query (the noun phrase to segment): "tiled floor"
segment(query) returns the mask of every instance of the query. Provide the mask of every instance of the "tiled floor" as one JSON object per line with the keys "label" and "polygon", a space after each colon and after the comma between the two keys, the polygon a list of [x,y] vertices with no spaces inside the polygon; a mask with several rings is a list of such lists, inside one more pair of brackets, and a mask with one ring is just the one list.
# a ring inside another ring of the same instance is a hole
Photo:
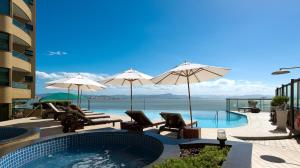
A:
{"label": "tiled floor", "polygon": [[299,168],[300,166],[300,153],[299,151],[295,151],[283,149],[279,147],[262,145],[254,143],[253,147],[252,160],[252,167],[255,168]]}
{"label": "tiled floor", "polygon": [[[297,139],[293,138],[291,139],[275,140],[259,140],[245,141],[247,142],[255,144],[268,146],[281,148],[282,149],[293,151],[300,152],[300,140],[299,138]],[[300,156],[299,157],[300,159]]]}

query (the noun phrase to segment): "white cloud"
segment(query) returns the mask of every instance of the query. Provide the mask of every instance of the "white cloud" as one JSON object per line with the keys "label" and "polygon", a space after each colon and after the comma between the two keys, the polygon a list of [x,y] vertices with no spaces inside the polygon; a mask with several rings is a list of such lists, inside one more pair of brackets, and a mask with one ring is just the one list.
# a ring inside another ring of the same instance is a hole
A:
{"label": "white cloud", "polygon": [[36,71],[36,74],[37,78],[44,79],[49,79],[49,80],[53,79],[57,79],[61,77],[61,76],[55,73],[49,73],[38,71]]}
{"label": "white cloud", "polygon": [[108,75],[102,74],[95,74],[83,72],[62,72],[52,73],[48,73],[40,71],[36,71],[36,75],[38,79],[42,79],[50,81],[50,80],[54,80],[63,78],[74,77],[78,75],[80,75],[84,77],[98,81],[103,79]]}
{"label": "white cloud", "polygon": [[[257,95],[255,94],[264,95],[274,95],[275,86],[272,86],[259,81],[240,80],[236,80],[224,78],[219,79],[200,83],[191,85],[191,94],[196,96],[201,95],[225,95],[229,96],[238,95]],[[180,95],[187,95],[187,85],[180,85],[176,86],[170,85],[157,85],[151,86],[147,85],[149,86],[134,87],[133,94],[164,94],[168,93]],[[103,79],[109,75],[103,74],[97,74],[81,72],[80,73],[70,72],[65,72],[49,73],[38,71],[36,73],[38,79],[46,80],[47,81],[54,80],[66,77],[70,77],[75,76],[79,74],[84,77],[86,77],[98,81]],[[125,87],[113,87],[111,86],[106,89],[102,91],[91,93],[94,94],[105,94],[109,95],[122,94],[129,95],[129,88]]]}
{"label": "white cloud", "polygon": [[62,51],[48,51],[48,55],[53,56],[59,56],[66,55],[69,53]]}

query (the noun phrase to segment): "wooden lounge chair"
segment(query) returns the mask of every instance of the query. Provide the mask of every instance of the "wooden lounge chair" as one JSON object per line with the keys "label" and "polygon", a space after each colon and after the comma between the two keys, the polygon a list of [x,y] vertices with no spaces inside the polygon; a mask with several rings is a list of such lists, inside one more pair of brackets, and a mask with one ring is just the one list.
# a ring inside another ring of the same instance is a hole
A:
{"label": "wooden lounge chair", "polygon": [[143,129],[146,128],[155,126],[158,127],[160,125],[165,124],[165,121],[155,122],[150,121],[148,117],[141,111],[127,111],[126,114],[131,117],[134,121],[135,122],[122,122],[121,125],[121,129],[125,129],[133,131],[142,132],[143,132]]}
{"label": "wooden lounge chair", "polygon": [[77,112],[72,111],[74,112],[69,112],[67,116],[61,121],[61,125],[63,126],[63,131],[64,133],[69,132],[75,132],[76,129],[82,129],[85,127],[83,126],[94,125],[107,124],[112,123],[114,127],[116,122],[120,122],[121,124],[122,120],[120,119],[115,119],[103,118],[91,119]]}
{"label": "wooden lounge chair", "polygon": [[90,111],[85,111],[78,107],[78,106],[72,104],[68,106],[73,110],[79,111],[81,113],[86,116],[91,115],[102,115],[105,113],[97,113]]}
{"label": "wooden lounge chair", "polygon": [[69,107],[71,108],[65,107],[61,107],[61,109],[54,105],[55,104],[49,103],[47,104],[57,113],[53,115],[55,120],[58,120],[56,119],[61,120],[66,116],[66,112],[69,112],[70,111],[74,113],[79,113],[76,115],[81,115],[89,119],[93,119],[106,118],[110,118],[110,116],[106,115],[101,115],[105,113],[92,115],[86,115],[86,114],[81,112],[78,110],[73,110],[73,108]]}
{"label": "wooden lounge chair", "polygon": [[65,110],[59,109],[54,105],[51,103],[47,103],[47,104],[50,108],[54,114],[54,120],[60,120],[66,115],[65,112],[66,114]]}
{"label": "wooden lounge chair", "polygon": [[81,111],[75,110],[72,109],[71,112],[74,113],[79,116],[83,118],[90,119],[95,119],[106,118],[110,118],[110,116],[108,115],[101,115],[103,114],[97,115],[98,114],[92,115],[87,115],[84,113],[79,112]]}
{"label": "wooden lounge chair", "polygon": [[190,127],[192,125],[196,125],[197,128],[197,121],[195,121],[192,123],[190,123],[186,124],[181,115],[182,114],[177,113],[173,113],[161,112],[163,113],[159,113],[166,122],[165,125],[160,127],[158,132],[160,135],[160,132],[165,131],[177,132],[177,138],[179,139],[181,138],[182,130],[186,127]]}

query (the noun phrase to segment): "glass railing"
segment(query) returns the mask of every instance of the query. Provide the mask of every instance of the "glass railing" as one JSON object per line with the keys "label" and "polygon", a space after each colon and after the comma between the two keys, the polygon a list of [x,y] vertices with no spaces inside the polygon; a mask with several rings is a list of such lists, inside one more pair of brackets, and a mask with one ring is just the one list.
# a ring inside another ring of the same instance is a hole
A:
{"label": "glass railing", "polygon": [[26,4],[30,6],[33,5],[33,0],[23,0]]}
{"label": "glass railing", "polygon": [[[226,110],[228,111],[232,111],[247,110],[248,107],[252,107],[254,106],[264,112],[270,112],[271,110],[271,98],[227,98],[226,101]],[[254,103],[255,105],[252,104]]]}
{"label": "glass railing", "polygon": [[17,82],[13,81],[12,83],[12,87],[14,88],[25,89],[29,89],[29,84],[24,82]]}
{"label": "glass railing", "polygon": [[21,59],[27,62],[30,62],[31,60],[29,57],[24,54],[14,50],[12,52],[14,57]]}
{"label": "glass railing", "polygon": [[24,31],[28,34],[29,34],[31,30],[26,26],[27,25],[15,19],[13,19],[13,24],[18,27]]}

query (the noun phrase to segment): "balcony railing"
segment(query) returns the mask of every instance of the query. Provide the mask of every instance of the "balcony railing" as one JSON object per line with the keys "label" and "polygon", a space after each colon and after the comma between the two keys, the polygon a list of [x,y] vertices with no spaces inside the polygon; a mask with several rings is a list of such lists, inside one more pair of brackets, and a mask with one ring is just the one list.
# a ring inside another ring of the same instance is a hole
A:
{"label": "balcony railing", "polygon": [[288,115],[288,118],[287,125],[293,129],[295,128],[295,125],[294,125],[296,117],[299,115],[300,115],[300,78],[296,79],[291,79],[290,83],[282,85],[282,86],[276,89],[276,96],[285,96],[289,97],[288,106],[288,107],[290,110],[290,115]]}
{"label": "balcony railing", "polygon": [[257,102],[257,103],[256,107],[260,109],[261,111],[266,112],[270,112],[271,110],[271,100],[273,99],[265,98],[227,98],[226,101],[226,110],[229,111],[238,111],[239,109],[240,108],[245,107],[249,107],[249,101],[253,101]]}
{"label": "balcony railing", "polygon": [[12,83],[12,87],[14,88],[25,89],[29,89],[30,88],[29,83],[21,82],[17,82],[13,81]]}
{"label": "balcony railing", "polygon": [[13,56],[23,60],[27,62],[30,62],[31,60],[29,57],[24,54],[14,50],[12,52]]}
{"label": "balcony railing", "polygon": [[28,34],[33,30],[30,28],[32,26],[21,22],[16,19],[13,19],[13,24],[18,27],[24,31]]}
{"label": "balcony railing", "polygon": [[23,0],[27,5],[32,6],[33,4],[33,0]]}

